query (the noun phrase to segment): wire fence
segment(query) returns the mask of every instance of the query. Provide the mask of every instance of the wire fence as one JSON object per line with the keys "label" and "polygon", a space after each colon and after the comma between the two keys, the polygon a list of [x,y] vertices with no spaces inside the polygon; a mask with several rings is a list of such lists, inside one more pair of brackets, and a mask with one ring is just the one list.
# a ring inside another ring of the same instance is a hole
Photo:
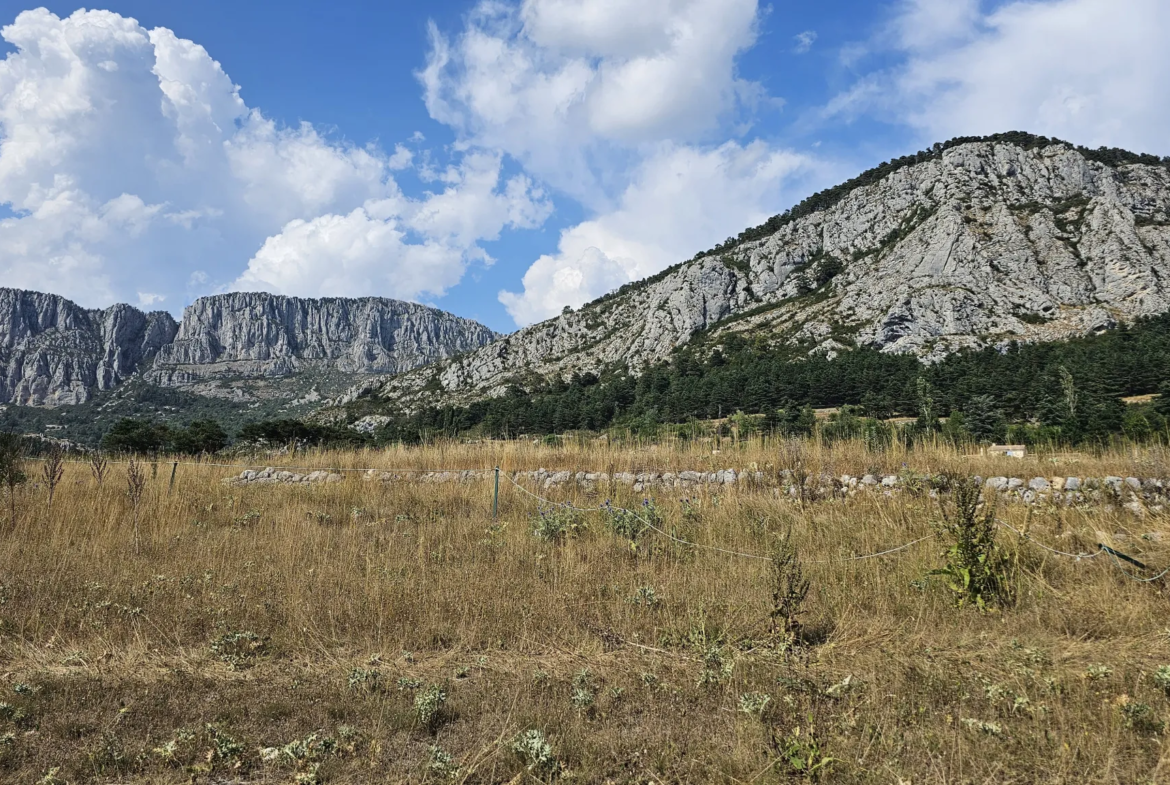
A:
{"label": "wire fence", "polygon": [[[173,467],[188,466],[253,470],[263,466],[264,470],[311,473],[315,472],[405,475],[463,475],[468,472],[475,472],[485,479],[492,478],[493,469],[453,468],[444,469],[378,468],[278,466],[256,463],[225,463],[198,461],[153,460],[149,458],[139,462],[170,463]],[[1075,553],[1059,550],[1036,540],[1026,533],[997,518],[997,525],[1016,534],[1019,538],[1055,555],[1073,559],[1078,562],[1092,560],[1107,554],[1113,566],[1133,581],[1143,583],[1154,583],[1170,574],[1170,566],[1148,579],[1134,574],[1125,566],[1124,560],[1149,570],[1135,560],[1098,542],[1096,551]],[[632,516],[656,534],[677,544],[746,559],[773,561],[770,556],[740,551],[688,541],[662,529],[634,510],[609,506]],[[497,478],[502,474],[515,488],[542,504],[588,513],[606,511],[606,506],[583,508],[564,502],[556,502],[534,493],[520,484],[510,472],[501,472],[498,466],[493,468]],[[904,552],[934,537],[927,535],[899,546],[878,552],[836,559],[810,561],[809,564],[836,564],[868,560]],[[64,463],[88,465],[92,462],[67,458]],[[131,460],[107,459],[106,464],[128,464]],[[29,457],[34,461],[43,461],[43,458]]]}

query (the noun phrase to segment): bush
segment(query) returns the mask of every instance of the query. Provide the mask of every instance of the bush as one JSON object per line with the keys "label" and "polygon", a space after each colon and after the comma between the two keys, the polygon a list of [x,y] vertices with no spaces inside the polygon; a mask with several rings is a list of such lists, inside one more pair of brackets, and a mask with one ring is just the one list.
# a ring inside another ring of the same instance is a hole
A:
{"label": "bush", "polygon": [[972,604],[982,610],[994,603],[1006,603],[1012,596],[1009,574],[1009,562],[996,543],[996,522],[993,506],[980,513],[980,486],[970,478],[948,478],[948,485],[952,488],[953,510],[943,509],[943,519],[935,524],[939,537],[952,543],[942,552],[947,562],[945,567],[931,571],[930,575],[945,578],[948,587],[955,595],[959,605]]}

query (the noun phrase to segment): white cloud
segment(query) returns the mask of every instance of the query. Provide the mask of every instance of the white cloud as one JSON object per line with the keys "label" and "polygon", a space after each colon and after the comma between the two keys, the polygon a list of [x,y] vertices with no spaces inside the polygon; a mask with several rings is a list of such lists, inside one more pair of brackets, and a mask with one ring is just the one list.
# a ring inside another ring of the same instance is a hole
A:
{"label": "white cloud", "polygon": [[810,51],[818,36],[816,31],[809,30],[800,33],[794,37],[795,44],[794,52],[797,54],[804,54]]}
{"label": "white cloud", "polygon": [[762,89],[737,77],[734,58],[756,41],[757,0],[542,0],[525,0],[520,6],[499,2],[482,2],[461,34],[452,41],[431,27],[432,47],[426,68],[419,74],[431,116],[455,128],[466,140],[513,155],[535,176],[592,205],[604,203],[614,165],[639,145],[656,145],[664,140],[701,141],[710,138],[744,101],[757,100]]}
{"label": "white cloud", "polygon": [[737,76],[735,58],[755,43],[759,12],[756,0],[524,0],[520,3],[482,2],[459,35],[450,38],[431,28],[432,51],[420,76],[431,116],[455,128],[464,144],[498,150],[518,159],[529,173],[582,203],[591,216],[561,233],[557,252],[539,257],[524,274],[522,292],[502,291],[498,297],[519,325],[556,315],[567,305],[577,306],[622,284],[655,273],[779,211],[784,205],[782,188],[807,161],[763,142],[726,141],[750,129],[752,107],[765,96],[762,88]]}
{"label": "white cloud", "polygon": [[[135,21],[107,11],[79,11],[64,19],[42,9],[22,13],[0,33],[16,50],[0,62],[0,201],[16,214],[0,221],[0,279],[7,285],[52,290],[93,306],[144,295],[176,303],[217,283],[237,279],[246,260],[255,255],[247,280],[284,292],[312,295],[323,275],[306,273],[312,265],[347,260],[327,275],[331,287],[352,292],[368,282],[379,295],[415,296],[420,291],[438,292],[457,280],[468,260],[482,257],[478,241],[497,236],[504,226],[529,226],[548,215],[547,204],[527,179],[499,180],[500,158],[462,150],[455,155],[456,179],[440,194],[413,201],[404,199],[390,173],[413,166],[413,152],[399,145],[393,154],[328,138],[307,123],[286,129],[242,101],[238,88],[206,50],[164,28],[145,30]],[[382,267],[412,264],[409,273]],[[395,245],[386,245],[394,231],[401,231]],[[367,205],[377,205],[377,218],[366,213]],[[362,216],[383,226],[359,225]],[[289,269],[282,272],[278,259],[288,259]]]}
{"label": "white cloud", "polygon": [[1170,71],[1170,50],[1164,44],[1170,29],[1170,6],[1161,0],[1015,0],[985,13],[977,0],[907,0],[894,20],[893,46],[905,55],[901,65],[890,71],[869,75],[827,107],[828,116],[870,113],[917,128],[924,142],[1017,129],[1061,138],[1089,146],[1109,145],[1162,154],[1170,154],[1170,103],[1165,102],[1165,77]]}
{"label": "white cloud", "polygon": [[806,172],[814,163],[804,157],[776,150],[759,141],[743,146],[732,141],[712,150],[699,150],[689,146],[666,145],[641,165],[616,209],[562,232],[557,253],[540,257],[525,273],[523,293],[501,292],[500,299],[517,323],[525,324],[556,315],[565,305],[578,306],[623,284],[647,276],[690,257],[750,225],[758,224],[778,211],[784,196],[782,185],[798,173]]}
{"label": "white cloud", "polygon": [[149,308],[166,300],[166,296],[161,294],[145,292],[137,292],[137,303],[140,308]]}
{"label": "white cloud", "polygon": [[309,220],[297,219],[287,224],[280,233],[267,239],[246,270],[229,288],[293,294],[309,291],[328,296],[358,296],[391,290],[401,297],[416,298],[426,293],[437,296],[459,281],[469,260],[489,261],[476,241],[496,239],[505,227],[532,228],[545,221],[552,208],[540,190],[521,174],[500,185],[502,160],[496,155],[475,152],[465,158],[461,166],[448,173],[445,191],[410,200],[397,191],[383,199],[371,200],[346,215],[328,214]]}

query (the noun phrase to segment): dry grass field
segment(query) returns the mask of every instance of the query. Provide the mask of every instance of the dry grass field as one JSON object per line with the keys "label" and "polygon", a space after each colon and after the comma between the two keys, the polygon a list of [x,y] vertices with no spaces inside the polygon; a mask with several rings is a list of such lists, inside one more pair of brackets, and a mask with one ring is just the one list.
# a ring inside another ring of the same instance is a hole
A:
{"label": "dry grass field", "polygon": [[[773,563],[643,535],[635,546],[607,526],[607,515],[545,512],[571,531],[555,542],[533,536],[539,502],[502,482],[498,523],[492,524],[492,484],[365,483],[356,472],[335,485],[230,487],[219,482],[240,470],[183,464],[169,488],[170,463],[151,468],[136,511],[123,464],[113,464],[100,488],[85,464],[69,464],[50,507],[45,486],[31,482],[17,491],[15,521],[0,538],[0,783],[385,783],[394,782],[769,783],[808,780],[850,783],[1170,783],[1164,722],[1170,719],[1170,603],[1166,581],[1135,582],[1104,557],[1077,562],[999,530],[1015,598],[988,611],[959,606],[943,582],[927,575],[945,563],[937,536],[887,556],[848,561],[932,535],[948,501],[910,492],[805,502],[743,487],[651,494],[662,526],[694,544],[765,556],[788,531],[809,590],[793,635],[773,629]],[[356,453],[303,453],[267,462],[312,467],[569,469],[605,472],[756,467],[768,473],[799,460],[809,472],[920,471],[966,474],[1167,476],[1165,454],[1139,451],[994,460],[940,449],[870,453],[860,446],[781,445],[756,441],[740,445],[640,445],[495,443]],[[1170,525],[1164,516],[1136,520],[1117,508],[999,506],[1001,519],[1066,552],[1092,551],[1103,538],[1151,565],[1170,565]],[[546,493],[585,508],[613,502],[644,511],[643,496],[615,487]]]}

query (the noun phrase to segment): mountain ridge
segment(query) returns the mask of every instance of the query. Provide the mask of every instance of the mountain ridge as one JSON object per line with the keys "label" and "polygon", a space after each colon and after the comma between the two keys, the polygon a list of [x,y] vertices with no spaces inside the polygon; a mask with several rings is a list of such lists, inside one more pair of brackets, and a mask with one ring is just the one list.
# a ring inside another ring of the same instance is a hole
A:
{"label": "mountain ridge", "polygon": [[205,395],[241,398],[241,390],[231,388],[230,381],[287,377],[309,370],[333,370],[348,374],[397,373],[484,345],[499,336],[483,325],[430,307],[386,298],[299,298],[263,293],[228,293],[200,298],[187,307],[180,323],[162,310],[148,314],[123,303],[104,309],[85,309],[58,295],[4,288],[0,290],[0,402],[39,406],[58,406],[85,403],[96,393],[114,389],[136,375],[157,386],[188,389]]}
{"label": "mountain ridge", "polygon": [[524,328],[460,358],[355,388],[339,404],[365,393],[410,407],[421,402],[460,403],[501,394],[526,378],[561,378],[622,366],[636,372],[700,335],[711,341],[733,332],[834,354],[861,345],[937,359],[956,349],[1021,341],[1043,341],[1083,334],[1170,308],[1170,160],[1109,149],[1094,151],[1043,137],[1011,133],[939,144],[926,153],[903,157],[808,199],[789,211],[703,254],[546,321]]}

